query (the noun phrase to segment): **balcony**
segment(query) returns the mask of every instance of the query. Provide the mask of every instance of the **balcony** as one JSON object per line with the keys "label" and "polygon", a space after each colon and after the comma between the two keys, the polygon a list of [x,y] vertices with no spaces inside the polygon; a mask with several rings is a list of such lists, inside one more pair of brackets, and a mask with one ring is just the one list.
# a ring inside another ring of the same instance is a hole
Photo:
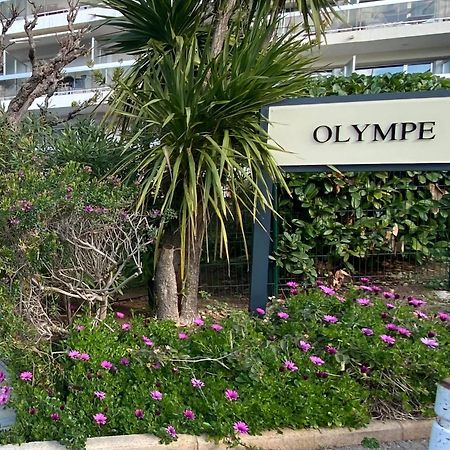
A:
{"label": "balcony", "polygon": [[[36,35],[42,34],[49,31],[58,32],[67,29],[67,15],[68,9],[67,0],[38,0],[37,3],[39,5],[38,20],[34,31]],[[21,13],[8,32],[6,36],[13,38],[25,36],[24,29],[24,18],[32,13],[29,3],[25,0],[5,1],[0,1],[0,11],[8,17],[10,5],[15,4]],[[104,20],[102,16],[106,15],[111,16],[118,16],[118,13],[99,4],[95,6],[89,5],[84,5],[80,7],[75,23],[75,27],[80,27],[91,23],[100,22]]]}
{"label": "balcony", "polygon": [[[121,62],[113,62],[96,64],[92,67],[84,66],[79,66],[67,67],[64,71],[64,76],[57,90],[51,100],[51,108],[66,110],[70,109],[74,103],[79,103],[91,99],[94,94],[98,94],[100,99],[109,93],[111,84],[118,69],[125,69],[134,63],[134,59]],[[0,76],[0,104],[6,109],[10,100],[16,95],[20,88],[30,76],[31,72],[24,72],[5,75]],[[29,110],[34,110],[39,109],[39,105],[43,104],[44,98],[39,98],[33,104]]]}
{"label": "balcony", "polygon": [[[450,20],[450,0],[376,0],[362,3],[344,5],[339,7],[337,12],[339,17],[334,19],[327,29],[327,33],[334,33],[338,32],[360,30],[398,25],[425,23]],[[298,11],[294,11],[285,13],[282,23],[282,28],[286,29],[301,22],[302,19]]]}

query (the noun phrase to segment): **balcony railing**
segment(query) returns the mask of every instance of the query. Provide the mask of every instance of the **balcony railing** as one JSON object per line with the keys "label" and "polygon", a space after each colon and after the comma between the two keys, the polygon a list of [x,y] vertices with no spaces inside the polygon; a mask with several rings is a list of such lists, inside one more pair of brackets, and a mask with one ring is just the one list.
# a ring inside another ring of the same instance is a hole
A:
{"label": "balcony railing", "polygon": [[[125,61],[121,64],[111,63],[97,64],[93,69],[86,66],[70,67],[65,69],[63,78],[55,94],[60,95],[92,91],[103,89],[112,83],[115,72],[118,68],[125,68],[133,63],[131,59],[130,61]],[[5,100],[9,99],[15,96],[21,87],[32,74],[28,72],[5,75],[0,76],[0,99]]]}
{"label": "balcony railing", "polygon": [[[338,12],[339,18],[335,18],[328,28],[327,32],[337,32],[355,30],[388,26],[450,20],[450,0],[381,0],[340,6]],[[287,12],[283,19],[282,27],[287,28],[300,23],[302,19],[298,12]]]}

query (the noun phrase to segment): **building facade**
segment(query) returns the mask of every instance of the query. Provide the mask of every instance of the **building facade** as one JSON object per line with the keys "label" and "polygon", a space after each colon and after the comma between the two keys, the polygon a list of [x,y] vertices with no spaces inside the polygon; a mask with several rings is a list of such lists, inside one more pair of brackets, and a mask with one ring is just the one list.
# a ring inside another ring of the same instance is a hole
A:
{"label": "building facade", "polygon": [[[450,77],[450,0],[377,0],[373,1],[358,1],[339,6],[339,19],[335,19],[327,32],[325,41],[315,53],[319,57],[314,66],[319,73],[349,75],[354,72],[370,75],[377,75],[389,72],[430,72],[442,76]],[[133,58],[124,54],[106,55],[100,37],[114,31],[106,26],[98,27],[104,14],[111,15],[111,11],[101,6],[82,6],[75,22],[78,27],[90,25],[91,29],[85,38],[85,44],[89,51],[88,55],[73,62],[65,70],[64,80],[49,104],[56,113],[69,110],[74,103],[88,100],[95,93],[101,96],[108,92],[108,85],[117,69],[125,69],[133,63]],[[10,46],[3,53],[4,66],[0,78],[0,103],[5,107],[31,72],[28,56],[28,43],[24,28],[24,16],[30,12],[27,0],[13,0],[22,13],[5,36]],[[63,0],[44,0],[40,2],[41,7],[35,33],[38,57],[49,58],[58,51],[58,40],[66,31],[67,3]],[[301,20],[297,11],[288,9],[283,18],[283,26],[289,26]],[[12,0],[0,1],[0,10],[6,12]],[[37,109],[43,100],[39,99],[33,103],[31,109]]]}

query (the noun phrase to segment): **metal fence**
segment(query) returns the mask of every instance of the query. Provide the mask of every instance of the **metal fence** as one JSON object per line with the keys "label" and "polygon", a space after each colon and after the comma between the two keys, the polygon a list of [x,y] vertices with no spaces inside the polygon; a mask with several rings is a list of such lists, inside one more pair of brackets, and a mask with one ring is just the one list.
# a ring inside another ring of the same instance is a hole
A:
{"label": "metal fence", "polygon": [[[450,289],[449,256],[450,247],[442,248],[442,241],[449,242],[450,217],[445,228],[440,231],[439,240],[441,244],[439,248],[429,245],[429,255],[412,248],[368,252],[362,257],[351,257],[352,270],[349,270],[344,262],[330,256],[333,250],[319,242],[307,253],[313,261],[318,273],[318,279],[332,283],[337,271],[343,270],[353,277],[368,277],[386,286],[398,289],[403,287],[407,290]],[[210,255],[210,260],[202,263],[200,279],[200,289],[209,293],[216,297],[248,297],[250,289],[250,261],[246,259],[244,248],[244,239],[234,223],[230,223],[229,229],[230,237],[230,262]],[[308,284],[300,274],[294,275],[281,268],[277,269],[272,261],[269,276],[269,292],[273,292],[277,285],[282,292],[288,280],[297,280],[304,284]],[[447,194],[439,203],[439,208],[443,216],[450,215],[450,205]],[[381,216],[385,213],[386,209],[366,209],[361,212],[367,217],[376,215]],[[337,216],[344,219],[355,215],[355,208],[337,211]],[[251,253],[251,218],[247,218],[246,239]],[[432,209],[419,220],[425,225],[435,213]],[[409,189],[429,189],[425,186],[410,186]],[[398,205],[398,215],[404,214],[403,205]],[[294,207],[290,219],[298,217]],[[301,212],[303,221],[308,220],[303,209]],[[280,235],[285,228],[280,222]],[[397,212],[391,208],[390,214]]]}

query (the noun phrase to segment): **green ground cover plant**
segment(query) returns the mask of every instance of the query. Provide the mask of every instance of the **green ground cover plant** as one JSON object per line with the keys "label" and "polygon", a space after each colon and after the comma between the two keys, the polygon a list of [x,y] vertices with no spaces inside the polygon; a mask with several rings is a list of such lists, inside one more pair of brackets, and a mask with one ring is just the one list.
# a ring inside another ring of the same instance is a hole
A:
{"label": "green ground cover plant", "polygon": [[[233,439],[247,433],[256,434],[268,429],[337,426],[361,427],[367,424],[371,417],[397,417],[426,416],[431,414],[436,382],[447,375],[450,358],[449,313],[428,308],[425,300],[412,297],[404,298],[366,282],[339,294],[323,284],[299,295],[297,283],[290,282],[291,295],[288,299],[275,301],[265,310],[259,309],[253,314],[238,312],[216,323],[209,317],[197,317],[191,326],[179,328],[172,322],[147,319],[141,316],[127,317],[121,312],[110,313],[106,321],[97,323],[87,319],[76,322],[67,338],[61,340],[42,356],[31,352],[7,352],[13,388],[4,397],[3,403],[17,408],[17,424],[8,432],[0,434],[0,443],[55,439],[73,448],[83,448],[86,438],[92,436],[140,433],[154,433],[167,443],[181,433],[202,434]],[[10,330],[9,338],[1,340],[0,350],[4,351],[15,339]]]}

